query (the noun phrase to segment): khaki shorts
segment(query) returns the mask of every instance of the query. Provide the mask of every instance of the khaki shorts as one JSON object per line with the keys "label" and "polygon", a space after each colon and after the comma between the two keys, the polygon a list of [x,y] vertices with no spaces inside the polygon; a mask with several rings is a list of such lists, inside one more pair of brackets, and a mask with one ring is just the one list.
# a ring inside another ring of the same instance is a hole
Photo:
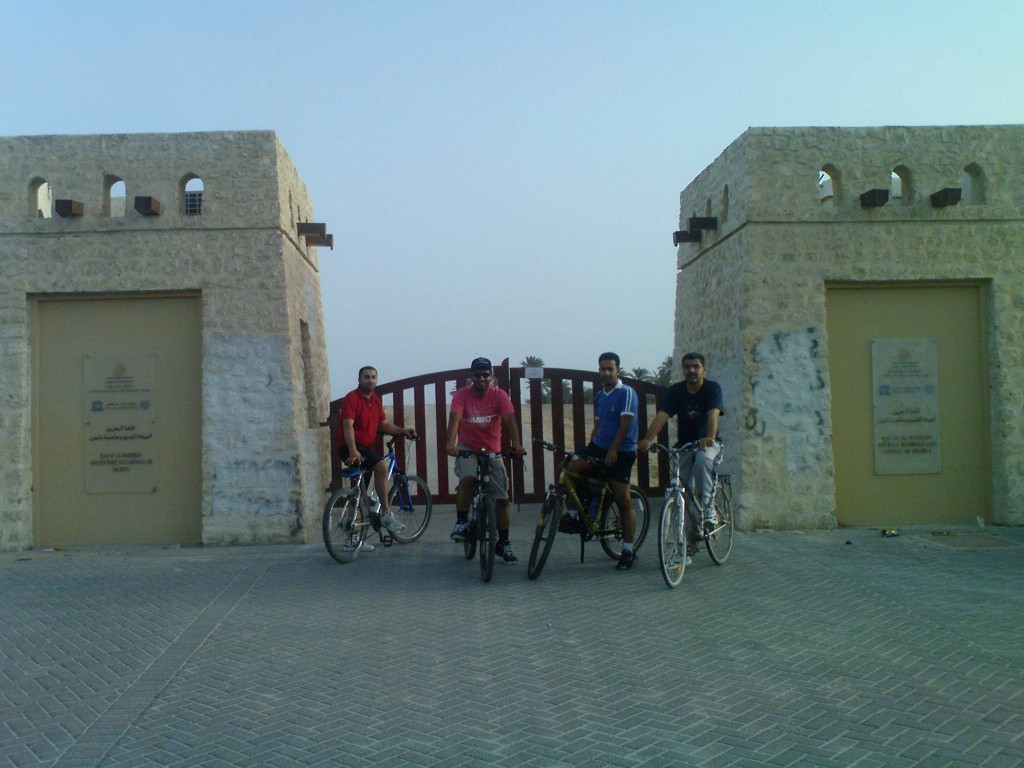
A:
{"label": "khaki shorts", "polygon": [[[489,489],[497,500],[508,499],[508,482],[503,460],[499,457],[489,459],[490,465],[490,478]],[[455,465],[455,475],[461,479],[467,477],[476,478],[478,457],[472,456],[470,457],[457,457]],[[460,445],[460,450],[466,449]]]}

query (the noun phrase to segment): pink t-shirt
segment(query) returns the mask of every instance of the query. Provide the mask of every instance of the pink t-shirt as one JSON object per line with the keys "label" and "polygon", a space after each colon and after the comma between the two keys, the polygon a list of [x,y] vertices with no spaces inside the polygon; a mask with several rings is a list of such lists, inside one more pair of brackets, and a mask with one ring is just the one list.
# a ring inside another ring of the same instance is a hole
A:
{"label": "pink t-shirt", "polygon": [[504,414],[515,412],[509,395],[503,390],[496,387],[489,387],[484,396],[478,396],[471,385],[455,391],[449,412],[460,414],[461,418],[458,435],[458,444],[470,449],[497,452],[501,451],[501,421]]}

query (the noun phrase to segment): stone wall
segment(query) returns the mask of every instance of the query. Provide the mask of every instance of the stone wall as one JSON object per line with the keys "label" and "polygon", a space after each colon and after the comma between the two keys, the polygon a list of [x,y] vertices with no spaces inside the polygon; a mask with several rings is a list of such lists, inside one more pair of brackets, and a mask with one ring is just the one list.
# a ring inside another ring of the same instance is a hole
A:
{"label": "stone wall", "polygon": [[[690,216],[717,216],[718,230],[705,232],[700,243],[680,243],[678,257],[675,357],[694,348],[709,354],[709,376],[722,383],[729,411],[722,428],[727,450],[724,467],[735,475],[739,525],[744,528],[834,527],[836,523],[824,286],[830,282],[990,280],[990,357],[993,518],[999,523],[1024,525],[1024,423],[1020,399],[1024,388],[1024,286],[1020,261],[1024,248],[1024,185],[1019,177],[1024,164],[1024,126],[972,126],[964,127],[805,128],[757,128],[746,131],[684,190],[680,199],[680,230],[687,230]],[[862,208],[858,195],[870,189],[890,189],[892,170],[901,170],[903,197],[878,208]],[[965,198],[957,205],[933,208],[928,195],[948,187],[963,188]],[[835,195],[822,200],[817,180],[823,167],[831,172]]]}
{"label": "stone wall", "polygon": [[[202,298],[203,393],[202,462],[203,541],[209,543],[301,541],[315,534],[329,474],[327,432],[312,417],[326,418],[329,388],[316,250],[297,237],[296,222],[313,219],[313,204],[288,155],[272,131],[171,134],[12,137],[0,140],[0,449],[8,459],[0,499],[0,548],[28,547],[32,542],[31,384],[29,318],[30,297],[57,294],[143,295],[148,292],[197,292]],[[55,198],[82,202],[84,214],[73,218],[32,218],[32,185],[45,179]],[[193,175],[203,180],[202,215],[184,216],[184,184]],[[125,181],[127,204],[124,216],[110,216],[109,184],[116,178]],[[160,216],[144,216],[132,209],[135,196],[151,196],[161,203]]]}

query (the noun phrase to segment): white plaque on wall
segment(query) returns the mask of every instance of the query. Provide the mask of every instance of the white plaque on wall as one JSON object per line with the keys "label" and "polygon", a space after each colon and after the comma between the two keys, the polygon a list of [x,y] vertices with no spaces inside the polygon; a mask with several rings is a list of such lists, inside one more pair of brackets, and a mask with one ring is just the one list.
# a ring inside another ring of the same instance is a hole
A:
{"label": "white plaque on wall", "polygon": [[937,341],[933,339],[877,339],[872,341],[872,367],[875,475],[941,473],[937,355]]}
{"label": "white plaque on wall", "polygon": [[155,440],[155,411],[153,397],[156,357],[152,354],[86,356],[84,364],[86,489],[88,493],[147,493],[156,491]]}

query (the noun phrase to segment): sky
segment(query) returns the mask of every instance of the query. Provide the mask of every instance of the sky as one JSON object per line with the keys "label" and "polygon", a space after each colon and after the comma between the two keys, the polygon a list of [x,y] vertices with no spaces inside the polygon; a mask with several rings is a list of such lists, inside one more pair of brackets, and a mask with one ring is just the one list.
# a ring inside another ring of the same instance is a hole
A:
{"label": "sky", "polygon": [[467,365],[476,355],[517,363],[530,354],[555,367],[595,369],[599,352],[618,351],[624,368],[655,368],[672,352],[676,270],[671,234],[679,227],[679,192],[750,126],[954,125],[1024,123],[1024,4],[1018,0],[809,2],[798,0],[509,1],[250,0],[160,3],[4,0],[0,7],[0,136],[270,129],[276,131],[311,193],[316,216],[334,235],[334,249],[319,249],[332,398],[355,387],[360,365],[376,365],[382,382]]}

